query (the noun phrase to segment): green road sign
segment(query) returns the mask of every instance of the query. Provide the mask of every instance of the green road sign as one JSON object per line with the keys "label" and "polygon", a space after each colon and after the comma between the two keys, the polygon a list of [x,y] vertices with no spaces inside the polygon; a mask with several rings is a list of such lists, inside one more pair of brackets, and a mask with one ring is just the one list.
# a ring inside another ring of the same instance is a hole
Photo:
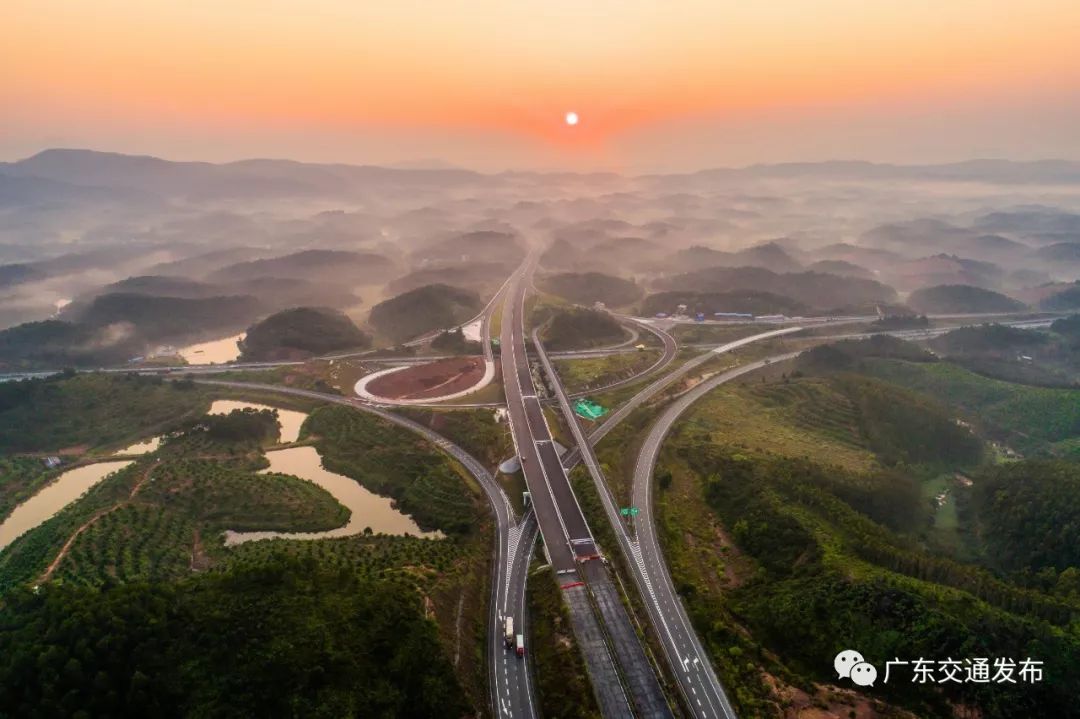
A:
{"label": "green road sign", "polygon": [[625,507],[620,509],[620,514],[623,516],[630,516],[632,517],[638,515],[640,511],[640,509],[636,507]]}
{"label": "green road sign", "polygon": [[578,400],[575,404],[574,409],[577,414],[583,418],[590,421],[594,421],[607,414],[609,410],[585,398]]}

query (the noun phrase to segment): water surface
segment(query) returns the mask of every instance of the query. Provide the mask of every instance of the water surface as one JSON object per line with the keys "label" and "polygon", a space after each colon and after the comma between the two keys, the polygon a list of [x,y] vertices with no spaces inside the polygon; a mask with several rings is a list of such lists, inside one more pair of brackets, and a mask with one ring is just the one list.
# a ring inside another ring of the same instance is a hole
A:
{"label": "water surface", "polygon": [[162,436],[156,436],[151,438],[131,445],[114,453],[115,456],[143,455],[155,451],[160,447],[162,440]]}
{"label": "water surface", "polygon": [[15,508],[12,512],[0,525],[0,551],[24,533],[42,524],[81,496],[109,475],[132,464],[131,460],[101,462],[74,468],[63,473],[52,483],[42,489],[32,497]]}
{"label": "water surface", "polygon": [[179,349],[178,354],[186,360],[188,364],[195,365],[218,364],[234,361],[240,357],[240,350],[237,342],[244,338],[245,334],[241,333],[236,335],[216,340],[191,345]]}
{"label": "water surface", "polygon": [[327,491],[351,512],[348,522],[343,526],[332,530],[319,532],[282,532],[270,531],[236,532],[230,530],[225,532],[225,544],[230,546],[250,541],[275,538],[310,540],[351,536],[362,533],[368,526],[375,533],[416,536],[437,539],[445,537],[441,532],[422,532],[413,519],[392,506],[392,500],[370,492],[351,478],[326,470],[316,449],[310,445],[273,451],[266,454],[271,466],[262,472],[273,472],[293,475],[313,482]]}
{"label": "water surface", "polygon": [[227,414],[237,409],[277,410],[280,429],[280,443],[294,443],[298,438],[302,424],[307,417],[306,413],[274,407],[256,403],[232,400],[214,400],[208,414]]}

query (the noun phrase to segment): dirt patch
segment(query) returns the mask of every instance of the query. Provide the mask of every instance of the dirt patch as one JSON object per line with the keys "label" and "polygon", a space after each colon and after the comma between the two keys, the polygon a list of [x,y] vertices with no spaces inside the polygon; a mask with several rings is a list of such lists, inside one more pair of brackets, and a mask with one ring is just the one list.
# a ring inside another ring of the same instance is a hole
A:
{"label": "dirt patch", "polygon": [[787,684],[771,674],[763,673],[764,680],[771,688],[785,719],[915,719],[915,715],[881,701],[866,697],[851,690],[830,685],[814,685],[815,693],[812,695],[803,690]]}
{"label": "dirt patch", "polygon": [[396,371],[375,379],[367,385],[367,391],[374,395],[391,399],[406,400],[434,398],[454,394],[468,389],[478,383],[484,374],[485,367],[483,359],[478,357],[454,357]]}

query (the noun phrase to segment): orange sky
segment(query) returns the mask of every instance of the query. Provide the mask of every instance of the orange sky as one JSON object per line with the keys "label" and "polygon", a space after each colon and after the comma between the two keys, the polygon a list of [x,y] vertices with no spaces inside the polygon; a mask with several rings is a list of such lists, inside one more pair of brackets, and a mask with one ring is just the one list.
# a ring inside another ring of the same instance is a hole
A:
{"label": "orange sky", "polygon": [[[725,131],[745,137],[740,149],[698,159],[699,164],[729,164],[755,160],[810,159],[811,139],[782,140],[810,124],[838,137],[847,123],[895,122],[897,114],[918,117],[945,103],[963,118],[941,131],[963,143],[965,135],[999,143],[1004,154],[1076,155],[1080,148],[1067,130],[1080,95],[1080,4],[1074,0],[949,0],[938,3],[891,0],[776,0],[754,3],[719,0],[704,2],[465,0],[450,1],[300,0],[6,0],[0,10],[0,153],[9,158],[56,143],[227,160],[236,153],[377,162],[435,155],[461,164],[490,167],[524,164],[634,164],[672,144],[670,134],[692,126],[710,148]],[[885,159],[913,155],[910,146],[940,141],[897,126],[893,137],[865,149]],[[1035,149],[1025,112],[1050,118]],[[694,164],[692,148],[665,150],[674,165]],[[997,116],[992,128],[963,127],[990,112]],[[561,120],[569,108],[581,114],[581,125],[568,129]],[[1017,117],[1017,132],[1001,126],[1001,115]],[[755,139],[752,126],[778,128]]]}

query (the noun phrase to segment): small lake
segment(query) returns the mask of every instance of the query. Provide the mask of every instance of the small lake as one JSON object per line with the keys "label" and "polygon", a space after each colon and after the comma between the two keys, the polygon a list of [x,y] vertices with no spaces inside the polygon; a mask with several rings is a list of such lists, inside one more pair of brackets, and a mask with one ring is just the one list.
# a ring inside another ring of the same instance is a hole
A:
{"label": "small lake", "polygon": [[155,451],[160,447],[162,440],[162,436],[156,436],[129,446],[114,453],[114,456],[119,456],[142,455]]}
{"label": "small lake", "polygon": [[177,352],[188,364],[195,365],[220,364],[234,361],[240,357],[240,350],[237,342],[244,338],[245,334],[241,333],[236,335],[212,341],[195,344],[180,348]]}
{"label": "small lake", "polygon": [[130,460],[102,462],[75,468],[62,473],[59,477],[28,500],[17,506],[0,526],[0,550],[5,548],[24,533],[42,524],[81,496],[109,475],[132,464]]}
{"label": "small lake", "polygon": [[212,404],[208,414],[227,414],[237,409],[277,410],[280,429],[280,443],[289,443],[294,442],[298,439],[301,427],[307,416],[306,413],[243,401],[227,400],[215,400]]}
{"label": "small lake", "polygon": [[230,530],[225,532],[225,545],[230,546],[251,541],[276,538],[309,540],[344,537],[360,534],[369,526],[374,533],[401,535],[410,534],[414,536],[436,539],[445,538],[441,532],[423,532],[410,517],[393,507],[392,500],[370,492],[353,479],[326,470],[316,449],[310,445],[273,451],[266,454],[271,466],[263,471],[290,474],[313,482],[327,491],[351,512],[347,525],[329,531],[292,533],[271,531],[235,532]]}

